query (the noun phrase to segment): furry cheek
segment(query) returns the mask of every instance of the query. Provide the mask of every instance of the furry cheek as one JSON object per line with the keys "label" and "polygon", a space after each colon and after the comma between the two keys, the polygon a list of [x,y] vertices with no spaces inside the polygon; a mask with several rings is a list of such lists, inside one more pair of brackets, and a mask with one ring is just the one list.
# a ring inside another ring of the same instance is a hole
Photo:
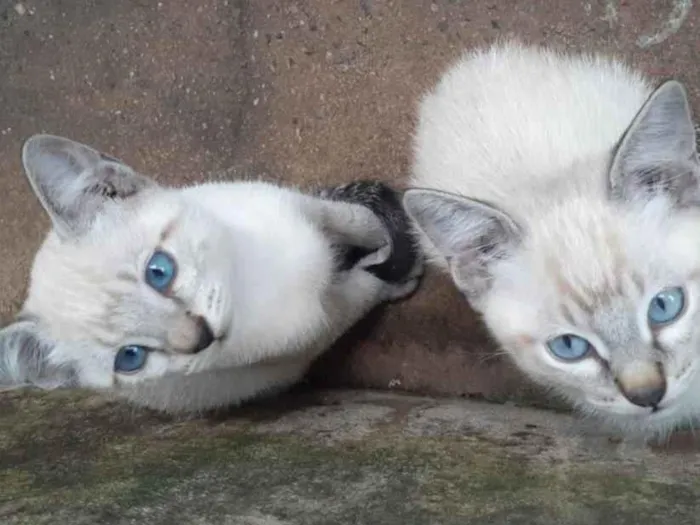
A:
{"label": "furry cheek", "polygon": [[79,343],[72,343],[56,346],[49,356],[49,361],[59,367],[67,362],[75,364],[79,384],[84,387],[99,389],[111,389],[115,383],[112,371],[113,359],[104,359],[107,351],[111,357],[111,352],[94,344],[86,345]]}
{"label": "furry cheek", "polygon": [[673,325],[667,327],[657,334],[657,340],[659,344],[664,350],[666,372],[669,380],[680,380],[690,372],[694,371],[698,353],[700,352],[700,341],[698,341],[698,335],[695,330],[696,322],[692,315],[688,319]]}
{"label": "furry cheek", "polygon": [[526,334],[519,334],[500,341],[501,345],[515,363],[528,373],[537,376],[541,367],[538,363],[537,352],[539,352],[537,341],[534,337]]}
{"label": "furry cheek", "polygon": [[514,343],[517,347],[523,344],[530,345],[538,339],[534,334],[533,328],[538,326],[537,312],[531,304],[525,305],[519,300],[502,292],[494,291],[485,299],[482,314],[485,322],[497,338],[503,343]]}

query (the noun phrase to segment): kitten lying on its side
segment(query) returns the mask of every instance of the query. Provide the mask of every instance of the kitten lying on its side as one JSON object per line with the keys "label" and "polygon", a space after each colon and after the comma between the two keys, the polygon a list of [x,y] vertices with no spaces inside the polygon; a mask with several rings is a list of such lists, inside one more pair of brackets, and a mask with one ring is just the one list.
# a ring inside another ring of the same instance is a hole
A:
{"label": "kitten lying on its side", "polygon": [[112,393],[138,404],[170,412],[198,411],[231,404],[288,386],[300,379],[314,359],[378,303],[404,297],[417,287],[423,265],[411,241],[409,224],[396,193],[380,183],[360,182],[324,191],[319,197],[261,182],[210,183],[179,189],[162,187],[123,164],[84,145],[54,136],[38,135],[26,141],[22,159],[31,185],[54,225],[34,260],[27,300],[16,322],[0,332],[0,389],[33,386],[42,388],[83,387]]}
{"label": "kitten lying on its side", "polygon": [[700,414],[700,175],[695,132],[685,90],[679,82],[668,81],[654,90],[650,81],[615,60],[585,55],[565,55],[546,49],[506,43],[465,55],[422,102],[416,139],[412,189],[405,193],[404,204],[421,232],[422,242],[436,263],[450,272],[455,283],[519,367],[532,378],[587,412],[599,415],[631,433],[662,434]]}

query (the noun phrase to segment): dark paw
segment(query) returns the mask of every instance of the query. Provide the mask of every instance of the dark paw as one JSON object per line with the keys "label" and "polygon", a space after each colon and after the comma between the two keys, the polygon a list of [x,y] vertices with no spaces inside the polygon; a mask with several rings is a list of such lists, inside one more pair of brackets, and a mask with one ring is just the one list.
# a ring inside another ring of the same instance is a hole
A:
{"label": "dark paw", "polygon": [[[390,257],[386,261],[367,267],[366,270],[382,280],[389,282],[402,282],[411,277],[420,263],[420,254],[413,235],[410,221],[402,205],[399,193],[384,183],[377,181],[362,180],[349,183],[341,186],[323,189],[319,194],[322,198],[353,203],[367,207],[381,220],[389,233],[392,248]],[[355,247],[343,247],[344,263],[347,266],[367,255],[367,252]]]}

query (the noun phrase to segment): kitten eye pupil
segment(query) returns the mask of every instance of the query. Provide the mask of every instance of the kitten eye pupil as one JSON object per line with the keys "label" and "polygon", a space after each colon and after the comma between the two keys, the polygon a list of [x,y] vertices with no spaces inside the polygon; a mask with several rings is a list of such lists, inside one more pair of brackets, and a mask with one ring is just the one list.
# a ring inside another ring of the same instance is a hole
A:
{"label": "kitten eye pupil", "polygon": [[552,355],[563,361],[572,362],[579,361],[588,356],[593,347],[587,340],[579,336],[572,334],[565,334],[560,336],[553,338],[547,342],[547,346]]}
{"label": "kitten eye pupil", "polygon": [[662,326],[674,322],[680,317],[684,310],[685,302],[685,297],[683,288],[673,288],[665,289],[660,292],[653,298],[649,304],[647,315],[648,321],[652,328]]}
{"label": "kitten eye pupil", "polygon": [[133,373],[143,368],[146,362],[148,355],[148,351],[145,347],[137,345],[131,345],[120,348],[115,357],[114,364],[114,371],[121,373]]}
{"label": "kitten eye pupil", "polygon": [[177,272],[177,266],[173,257],[164,251],[158,250],[153,253],[146,266],[145,279],[146,283],[161,294],[165,294],[172,285],[175,279]]}

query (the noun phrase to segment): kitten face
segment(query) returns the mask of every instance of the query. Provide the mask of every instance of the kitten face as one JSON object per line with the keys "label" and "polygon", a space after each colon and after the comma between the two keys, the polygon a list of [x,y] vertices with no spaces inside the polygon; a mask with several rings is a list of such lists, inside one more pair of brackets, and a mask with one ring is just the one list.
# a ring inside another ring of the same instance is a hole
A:
{"label": "kitten face", "polygon": [[230,281],[236,259],[229,252],[235,244],[228,229],[206,210],[175,190],[162,188],[122,164],[78,143],[56,137],[40,136],[27,142],[22,156],[30,182],[55,225],[35,258],[30,287],[20,321],[2,332],[4,352],[0,355],[0,372],[12,382],[18,378],[28,384],[58,386],[62,383],[98,389],[125,390],[153,378],[204,371],[219,365],[234,316],[230,294],[236,288]]}
{"label": "kitten face", "polygon": [[691,114],[683,87],[677,82],[666,82],[650,97],[608,159],[579,160],[550,187],[539,189],[528,210],[518,210],[519,221],[489,203],[437,191],[416,189],[407,191],[404,202],[430,252],[434,253],[475,309],[482,313],[489,328],[521,369],[534,380],[566,397],[573,404],[598,415],[631,432],[662,433],[700,414],[698,359],[700,352],[699,304],[700,282],[700,171]]}
{"label": "kitten face", "polygon": [[630,430],[647,431],[650,426],[663,429],[690,416],[698,404],[692,398],[696,392],[689,387],[696,381],[700,350],[700,245],[689,241],[700,236],[700,214],[693,210],[677,213],[661,201],[638,211],[619,213],[615,210],[594,209],[586,220],[571,214],[552,229],[552,217],[543,217],[541,223],[533,227],[518,254],[494,267],[492,288],[480,306],[487,324],[521,369],[538,382],[552,389],[585,411],[601,415]]}
{"label": "kitten face", "polygon": [[[222,253],[231,242],[222,226],[204,211],[182,201],[177,194],[157,189],[142,203],[131,203],[126,209],[117,204],[100,217],[100,221],[88,235],[73,242],[65,242],[55,236],[48,241],[37,256],[32,273],[32,283],[24,310],[37,316],[55,337],[65,343],[51,357],[59,362],[73,362],[80,384],[91,387],[115,387],[169,374],[198,371],[212,367],[218,347],[231,328],[230,268],[221,267]],[[208,231],[206,238],[192,233],[199,231]]]}

